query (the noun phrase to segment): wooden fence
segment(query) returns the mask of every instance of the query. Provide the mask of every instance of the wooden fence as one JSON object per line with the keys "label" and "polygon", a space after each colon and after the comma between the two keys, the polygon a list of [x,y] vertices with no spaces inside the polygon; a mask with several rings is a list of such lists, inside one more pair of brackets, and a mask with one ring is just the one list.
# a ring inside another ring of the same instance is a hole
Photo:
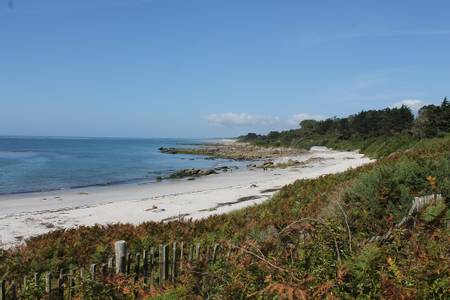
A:
{"label": "wooden fence", "polygon": [[218,244],[208,245],[200,243],[190,244],[174,242],[170,244],[159,245],[159,247],[153,247],[140,253],[132,254],[128,251],[125,241],[117,241],[115,245],[115,255],[109,258],[104,264],[91,264],[89,268],[81,267],[71,270],[61,270],[56,274],[50,272],[43,274],[34,273],[32,277],[25,277],[22,282],[4,280],[0,282],[0,300],[16,300],[26,293],[26,287],[32,285],[35,289],[43,291],[40,299],[59,300],[73,299],[79,292],[83,281],[88,280],[105,282],[118,276],[123,276],[135,282],[141,281],[144,287],[150,289],[161,288],[168,284],[176,286],[178,277],[189,271],[187,267],[198,263],[215,264],[221,258],[229,257],[234,246],[229,246],[225,252],[225,247]]}

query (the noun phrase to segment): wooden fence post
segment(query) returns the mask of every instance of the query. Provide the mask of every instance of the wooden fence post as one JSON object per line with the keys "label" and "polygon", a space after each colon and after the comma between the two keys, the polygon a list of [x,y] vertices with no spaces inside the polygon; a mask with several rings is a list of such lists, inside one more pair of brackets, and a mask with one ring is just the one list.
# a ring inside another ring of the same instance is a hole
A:
{"label": "wooden fence post", "polygon": [[194,261],[198,261],[200,257],[201,245],[201,243],[197,243],[196,245],[196,249],[194,259]]}
{"label": "wooden fence post", "polygon": [[111,273],[111,271],[113,268],[114,259],[113,257],[109,257],[108,260],[107,264],[108,272]]}
{"label": "wooden fence post", "polygon": [[48,293],[49,297],[49,300],[53,299],[52,298],[52,293],[51,295],[52,289],[52,273],[50,272],[46,274],[46,279],[45,292]]}
{"label": "wooden fence post", "polygon": [[12,290],[12,296],[11,294],[12,298],[10,299],[14,300],[17,300],[17,286],[15,281],[13,281],[11,286]]}
{"label": "wooden fence post", "polygon": [[126,266],[126,274],[129,275],[131,270],[131,262],[132,258],[131,260],[132,256],[131,253],[128,253],[127,257]]}
{"label": "wooden fence post", "polygon": [[220,245],[219,247],[219,244],[215,244],[213,250],[212,259],[212,263],[215,264],[216,262],[217,257]]}
{"label": "wooden fence post", "polygon": [[61,275],[60,278],[58,280],[58,299],[60,300],[64,300],[64,290],[65,286],[64,283],[64,279]]}
{"label": "wooden fence post", "polygon": [[167,278],[168,272],[168,266],[169,268],[167,257],[168,259],[168,246],[166,245],[160,245],[159,250],[160,273],[160,285],[162,286]]}
{"label": "wooden fence post", "polygon": [[156,248],[152,247],[150,249],[150,257],[149,268],[150,286],[154,286],[154,274],[153,274],[155,267],[154,269],[155,259],[155,249]]}
{"label": "wooden fence post", "polygon": [[147,284],[148,282],[148,251],[144,250],[143,251],[143,271],[144,283]]}
{"label": "wooden fence post", "polygon": [[136,283],[139,279],[140,271],[140,266],[141,254],[139,253],[137,253],[136,256],[135,272],[135,276],[134,280]]}
{"label": "wooden fence post", "polygon": [[91,279],[94,281],[96,280],[96,276],[97,266],[96,264],[92,264],[91,263],[90,268]]}
{"label": "wooden fence post", "polygon": [[177,271],[177,242],[173,242],[173,246],[172,251],[173,252],[172,257],[172,274],[171,272],[172,278],[172,284],[174,284],[176,283]]}
{"label": "wooden fence post", "polygon": [[103,263],[102,262],[100,273],[101,271],[101,275],[103,280],[107,277],[108,273],[108,269],[107,264]]}
{"label": "wooden fence post", "polygon": [[36,287],[39,286],[39,273],[35,272],[34,275],[34,283]]}
{"label": "wooden fence post", "polygon": [[183,270],[184,258],[184,242],[181,242],[180,247],[180,274]]}
{"label": "wooden fence post", "polygon": [[126,255],[126,243],[124,240],[120,240],[120,241],[115,242],[115,255],[116,263],[115,265],[116,269],[116,273],[125,273],[125,259],[124,259]]}
{"label": "wooden fence post", "polygon": [[68,300],[72,300],[73,296],[73,289],[74,281],[72,273],[70,276],[69,274],[68,281]]}
{"label": "wooden fence post", "polygon": [[210,247],[208,244],[206,247],[205,258],[204,260],[207,265],[209,261],[210,251]]}
{"label": "wooden fence post", "polygon": [[189,250],[188,260],[191,264],[194,258],[194,244],[191,244],[191,246]]}

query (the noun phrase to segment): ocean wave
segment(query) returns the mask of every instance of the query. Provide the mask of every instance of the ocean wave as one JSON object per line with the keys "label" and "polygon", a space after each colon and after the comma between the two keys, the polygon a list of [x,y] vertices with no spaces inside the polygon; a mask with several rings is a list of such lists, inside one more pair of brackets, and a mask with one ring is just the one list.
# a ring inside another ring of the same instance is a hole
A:
{"label": "ocean wave", "polygon": [[39,155],[39,153],[38,152],[30,151],[0,151],[0,158],[7,159],[16,159],[29,158],[34,157]]}

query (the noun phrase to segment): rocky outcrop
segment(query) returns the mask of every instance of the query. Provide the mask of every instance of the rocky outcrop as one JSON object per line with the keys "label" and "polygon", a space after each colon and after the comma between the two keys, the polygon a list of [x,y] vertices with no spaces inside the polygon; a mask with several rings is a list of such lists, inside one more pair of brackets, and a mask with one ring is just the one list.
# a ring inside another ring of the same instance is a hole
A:
{"label": "rocky outcrop", "polygon": [[168,176],[169,179],[177,179],[189,177],[198,177],[205,176],[213,174],[218,174],[215,170],[211,169],[197,169],[191,168],[193,169],[183,169],[175,172]]}
{"label": "rocky outcrop", "polygon": [[240,160],[249,160],[273,158],[298,155],[305,152],[305,150],[281,147],[261,147],[243,143],[233,143],[231,144],[227,144],[203,145],[197,148],[159,148],[159,152],[170,154],[179,154],[202,155],[207,156],[210,158],[222,158]]}

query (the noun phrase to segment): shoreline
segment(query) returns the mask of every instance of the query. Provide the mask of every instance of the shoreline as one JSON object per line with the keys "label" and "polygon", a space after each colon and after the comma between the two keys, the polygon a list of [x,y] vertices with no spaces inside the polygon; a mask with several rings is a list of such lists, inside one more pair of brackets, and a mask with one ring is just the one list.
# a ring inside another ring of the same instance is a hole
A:
{"label": "shoreline", "polygon": [[234,210],[261,203],[270,198],[281,187],[298,179],[315,178],[322,175],[340,172],[374,161],[359,153],[336,151],[314,146],[311,151],[295,156],[280,157],[272,160],[278,163],[285,162],[290,159],[295,159],[306,163],[283,168],[265,169],[243,167],[235,171],[199,177],[194,180],[174,179],[148,183],[130,183],[117,185],[60,190],[45,192],[7,195],[0,195],[0,248],[9,248],[21,244],[27,238],[54,230],[99,224],[125,223],[138,224],[148,221],[167,221],[186,218],[199,219],[213,215],[226,213]]}

